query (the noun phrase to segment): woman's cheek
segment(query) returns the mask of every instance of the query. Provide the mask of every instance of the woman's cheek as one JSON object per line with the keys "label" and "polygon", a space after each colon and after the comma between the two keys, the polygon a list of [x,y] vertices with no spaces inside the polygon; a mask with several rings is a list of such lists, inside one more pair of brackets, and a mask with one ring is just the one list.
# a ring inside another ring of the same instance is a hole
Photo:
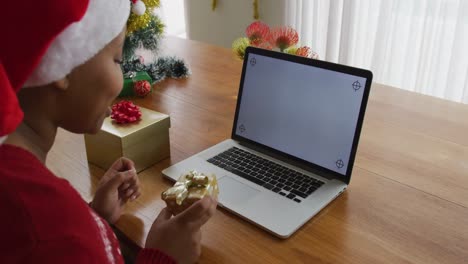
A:
{"label": "woman's cheek", "polygon": [[110,86],[111,85],[110,89],[112,90],[112,94],[113,98],[111,99],[115,99],[121,91],[123,88],[123,75],[121,70],[120,67],[116,67],[117,69],[112,75],[112,80],[109,81]]}

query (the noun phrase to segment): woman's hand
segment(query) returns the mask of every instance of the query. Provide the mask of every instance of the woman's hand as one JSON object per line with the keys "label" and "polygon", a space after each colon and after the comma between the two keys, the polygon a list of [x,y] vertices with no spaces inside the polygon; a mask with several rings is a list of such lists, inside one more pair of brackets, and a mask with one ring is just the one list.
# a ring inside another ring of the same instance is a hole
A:
{"label": "woman's hand", "polygon": [[146,242],[145,248],[156,248],[164,252],[172,257],[180,264],[191,264],[196,262],[201,254],[201,232],[200,228],[211,218],[216,210],[217,201],[210,197],[206,197],[191,206],[181,213],[173,217],[166,207],[160,213],[150,229]]}
{"label": "woman's hand", "polygon": [[102,177],[98,185],[95,196],[90,206],[103,218],[112,224],[116,222],[121,215],[124,206],[128,200],[134,200],[140,196],[140,190],[138,177],[133,162],[126,158],[122,157],[117,160]]}

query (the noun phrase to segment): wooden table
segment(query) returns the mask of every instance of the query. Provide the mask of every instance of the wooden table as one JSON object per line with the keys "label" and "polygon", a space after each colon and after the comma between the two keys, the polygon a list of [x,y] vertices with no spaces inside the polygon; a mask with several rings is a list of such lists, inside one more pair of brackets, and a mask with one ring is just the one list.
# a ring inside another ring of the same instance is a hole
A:
{"label": "wooden table", "polygon": [[[220,209],[203,230],[203,252],[199,263],[468,263],[468,106],[373,83],[351,183],[348,190],[287,240],[278,239],[228,212]],[[161,170],[230,136],[242,64],[226,49],[192,41],[169,37],[163,43],[164,54],[182,56],[190,65],[192,76],[185,80],[167,80],[157,85],[155,92],[143,99],[135,99],[136,104],[170,114],[172,125],[170,131],[171,157],[140,173],[143,193],[140,199],[128,205],[126,213],[115,226],[138,246],[142,246],[151,224],[164,205],[159,194],[172,183],[162,178]],[[60,131],[55,145],[48,159],[48,165],[58,175],[67,178],[86,199],[90,200],[103,171],[87,163],[82,136]]]}

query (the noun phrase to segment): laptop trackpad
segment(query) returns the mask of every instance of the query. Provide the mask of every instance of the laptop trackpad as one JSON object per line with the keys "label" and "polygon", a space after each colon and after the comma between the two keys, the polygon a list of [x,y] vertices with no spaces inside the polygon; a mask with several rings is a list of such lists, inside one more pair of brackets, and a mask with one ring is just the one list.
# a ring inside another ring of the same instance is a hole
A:
{"label": "laptop trackpad", "polygon": [[219,190],[219,199],[220,203],[233,204],[245,204],[249,200],[253,198],[259,191],[228,176],[225,176],[218,180]]}

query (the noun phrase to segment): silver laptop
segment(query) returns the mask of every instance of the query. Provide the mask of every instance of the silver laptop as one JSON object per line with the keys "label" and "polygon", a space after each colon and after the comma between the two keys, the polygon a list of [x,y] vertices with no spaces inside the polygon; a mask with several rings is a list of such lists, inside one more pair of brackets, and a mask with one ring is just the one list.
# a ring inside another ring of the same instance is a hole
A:
{"label": "silver laptop", "polygon": [[246,50],[231,138],[226,140],[164,170],[163,175],[175,181],[183,174],[191,170],[217,175],[220,189],[219,205],[281,238],[287,238],[345,190],[350,182],[356,152],[372,79],[372,73],[366,70],[250,47]]}

